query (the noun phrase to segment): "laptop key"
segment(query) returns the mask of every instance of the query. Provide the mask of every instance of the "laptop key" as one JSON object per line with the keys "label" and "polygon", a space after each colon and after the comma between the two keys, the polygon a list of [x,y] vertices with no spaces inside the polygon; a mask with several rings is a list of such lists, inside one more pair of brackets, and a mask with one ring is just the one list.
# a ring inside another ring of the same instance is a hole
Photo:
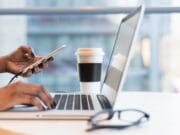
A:
{"label": "laptop key", "polygon": [[106,108],[105,107],[105,106],[101,97],[99,96],[101,95],[97,95],[97,98],[100,104],[102,109]]}
{"label": "laptop key", "polygon": [[88,106],[87,97],[86,95],[81,95],[82,105],[82,109],[84,110],[88,110]]}
{"label": "laptop key", "polygon": [[80,95],[75,95],[75,101],[74,99],[75,103],[74,106],[74,110],[80,110],[81,109],[80,102]]}
{"label": "laptop key", "polygon": [[73,104],[74,95],[69,95],[68,98],[66,108],[68,110],[72,110]]}
{"label": "laptop key", "polygon": [[94,108],[91,96],[89,95],[88,94],[89,107],[90,110],[94,110]]}
{"label": "laptop key", "polygon": [[112,106],[108,99],[106,99],[108,98],[103,95],[101,95],[102,98],[104,102],[105,108],[106,109],[111,109],[112,107]]}
{"label": "laptop key", "polygon": [[58,94],[59,95],[55,95],[53,99],[55,106],[57,106],[60,98],[62,96]]}
{"label": "laptop key", "polygon": [[58,108],[59,110],[63,110],[64,109],[67,98],[67,95],[62,95]]}

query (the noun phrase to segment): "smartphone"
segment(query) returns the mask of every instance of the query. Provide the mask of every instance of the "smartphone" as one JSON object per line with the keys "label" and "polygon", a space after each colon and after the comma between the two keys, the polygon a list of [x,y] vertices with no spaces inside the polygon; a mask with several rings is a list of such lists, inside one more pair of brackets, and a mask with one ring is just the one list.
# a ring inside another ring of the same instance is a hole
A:
{"label": "smartphone", "polygon": [[35,67],[41,64],[42,64],[42,62],[46,59],[47,60],[58,53],[59,52],[67,46],[65,44],[57,48],[51,52],[46,56],[45,56],[39,60],[27,67],[21,72],[22,74],[28,72],[26,71],[31,70]]}

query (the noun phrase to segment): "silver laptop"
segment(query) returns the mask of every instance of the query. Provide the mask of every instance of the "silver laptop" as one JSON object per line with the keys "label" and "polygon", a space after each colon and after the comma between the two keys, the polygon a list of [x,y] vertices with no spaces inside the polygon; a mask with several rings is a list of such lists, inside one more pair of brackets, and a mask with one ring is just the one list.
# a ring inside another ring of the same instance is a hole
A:
{"label": "silver laptop", "polygon": [[135,40],[140,23],[144,13],[144,7],[140,6],[134,11],[128,15],[123,18],[120,24],[119,29],[117,33],[116,38],[108,67],[102,87],[101,94],[99,95],[87,95],[79,93],[52,93],[56,106],[54,109],[45,111],[38,111],[36,107],[16,106],[12,109],[6,112],[0,112],[0,119],[72,119],[87,119],[95,113],[104,109],[108,109],[113,108],[114,104],[115,104],[118,93],[122,88],[125,77],[129,63],[134,40]]}

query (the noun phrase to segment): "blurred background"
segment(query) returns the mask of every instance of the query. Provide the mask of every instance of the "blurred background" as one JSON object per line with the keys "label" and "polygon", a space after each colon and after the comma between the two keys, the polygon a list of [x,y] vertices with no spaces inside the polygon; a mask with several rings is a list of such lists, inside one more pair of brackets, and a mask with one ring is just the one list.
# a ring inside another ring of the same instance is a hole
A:
{"label": "blurred background", "polygon": [[[44,85],[49,91],[60,92],[74,92],[79,90],[79,83],[78,78],[75,52],[78,47],[102,47],[105,52],[103,67],[102,81],[103,81],[107,66],[114,42],[120,21],[125,14],[121,13],[117,14],[93,14],[43,14],[35,15],[31,14],[17,15],[16,14],[10,15],[0,15],[0,54],[1,56],[9,53],[21,45],[27,44],[33,48],[37,55],[45,55],[52,50],[62,44],[67,44],[68,47],[55,57],[55,61],[50,64],[48,69],[45,70],[41,73],[25,79],[25,81],[38,83]],[[134,52],[123,89],[125,91],[157,91],[176,92],[180,91],[180,44],[180,12],[178,13],[154,13],[145,15],[142,22],[136,43],[136,48]],[[0,4],[0,8],[17,8],[15,9],[22,8],[26,9],[31,8],[57,8],[62,9],[85,8],[99,7],[103,8],[134,7],[142,3],[146,5],[146,7],[167,7],[171,8],[180,6],[180,2],[177,0],[93,0],[95,1],[87,0],[18,0],[1,0]],[[0,86],[3,86],[7,84],[12,75],[5,73],[0,75]]]}

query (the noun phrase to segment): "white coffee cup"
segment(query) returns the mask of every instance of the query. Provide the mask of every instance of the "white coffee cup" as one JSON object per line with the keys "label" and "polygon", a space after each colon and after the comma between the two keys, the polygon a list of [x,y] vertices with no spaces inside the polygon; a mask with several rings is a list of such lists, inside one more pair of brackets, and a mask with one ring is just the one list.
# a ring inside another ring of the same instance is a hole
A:
{"label": "white coffee cup", "polygon": [[77,57],[77,66],[79,75],[80,85],[80,89],[82,93],[89,94],[93,93],[98,94],[100,93],[101,78],[102,66],[103,59],[104,53],[102,49],[103,48],[81,48],[77,49],[76,53],[75,53]]}

